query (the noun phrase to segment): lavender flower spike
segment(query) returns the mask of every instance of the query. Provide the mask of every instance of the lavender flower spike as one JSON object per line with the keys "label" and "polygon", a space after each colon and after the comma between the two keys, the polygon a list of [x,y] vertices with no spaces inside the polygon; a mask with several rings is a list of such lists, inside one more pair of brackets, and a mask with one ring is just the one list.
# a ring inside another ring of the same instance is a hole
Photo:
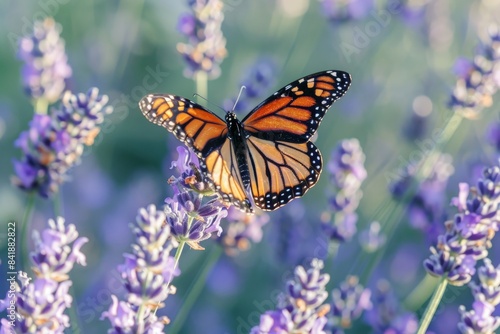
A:
{"label": "lavender flower spike", "polygon": [[180,242],[186,242],[194,249],[202,250],[203,248],[198,243],[211,237],[214,232],[219,237],[223,231],[220,225],[221,219],[227,216],[227,210],[222,206],[217,197],[202,204],[203,195],[195,194],[191,191],[185,191],[165,200],[164,212],[166,216],[166,222],[171,228],[172,235]]}
{"label": "lavender flower spike", "polygon": [[434,276],[446,277],[449,283],[458,286],[468,283],[475,272],[476,261],[485,258],[488,254],[488,250],[491,246],[491,240],[499,229],[500,225],[500,167],[496,166],[484,170],[484,176],[478,181],[477,186],[469,190],[469,185],[461,183],[458,197],[454,198],[452,202],[457,208],[459,213],[455,215],[454,220],[445,222],[446,232],[439,236],[437,246],[431,248],[432,255],[423,263],[428,273]]}
{"label": "lavender flower spike", "polygon": [[112,107],[105,107],[109,98],[105,95],[99,95],[98,88],[92,88],[85,94],[74,95],[69,92],[65,92],[60,108],[47,115],[35,114],[30,124],[30,129],[22,133],[14,144],[23,151],[23,158],[14,161],[14,167],[16,175],[12,182],[22,189],[28,191],[36,191],[43,197],[48,197],[58,191],[59,186],[64,182],[67,171],[80,161],[85,146],[91,146],[100,130],[99,125],[104,121],[104,115],[112,112]]}
{"label": "lavender flower spike", "polygon": [[477,118],[483,108],[493,105],[493,96],[498,90],[500,86],[500,27],[496,25],[492,25],[489,30],[489,35],[487,40],[478,48],[478,52],[472,61],[459,60],[456,67],[456,71],[459,77],[449,103],[450,107],[456,112],[467,118]]}
{"label": "lavender flower spike", "polygon": [[336,193],[330,200],[330,206],[333,213],[331,218],[332,223],[323,222],[322,226],[324,231],[331,239],[340,242],[348,241],[356,232],[356,228],[357,216],[355,212],[357,208],[362,195],[360,188],[362,183],[366,177],[366,171],[364,167],[365,156],[357,139],[354,138],[342,140],[333,151],[332,156],[328,166],[330,173],[330,179],[335,189]]}
{"label": "lavender flower spike", "polygon": [[331,317],[334,328],[334,332],[340,332],[345,328],[349,328],[353,320],[357,319],[361,315],[364,310],[368,310],[372,308],[372,304],[370,300],[371,296],[371,291],[362,287],[359,283],[357,276],[350,276],[343,282],[342,282],[339,288],[332,291],[332,308]]}
{"label": "lavender flower spike", "polygon": [[[64,333],[64,329],[70,327],[69,318],[64,312],[71,306],[72,298],[69,294],[69,289],[72,284],[67,274],[72,269],[75,262],[85,265],[85,257],[80,251],[81,246],[87,242],[87,238],[79,238],[74,225],[65,225],[64,219],[60,217],[55,220],[49,220],[49,228],[44,230],[41,234],[34,233],[36,250],[30,254],[33,262],[33,270],[37,276],[32,283],[25,272],[19,272],[18,279],[21,284],[16,284],[15,296],[9,296],[0,304],[4,308],[8,308],[8,305],[15,304],[17,313],[15,319],[9,322],[2,321],[0,331],[15,330],[8,333]],[[11,301],[11,297],[15,299]]]}
{"label": "lavender flower spike", "polygon": [[178,30],[188,38],[188,43],[178,43],[177,48],[178,52],[182,55],[187,64],[185,75],[190,78],[200,71],[207,73],[210,78],[217,78],[220,74],[220,69],[219,65],[226,56],[227,51],[225,47],[226,41],[221,31],[221,26],[224,16],[222,10],[223,6],[223,2],[219,0],[190,0],[188,3],[193,13],[182,15],[178,23]]}
{"label": "lavender flower spike", "polygon": [[65,80],[71,76],[72,71],[67,62],[67,57],[65,51],[64,42],[60,37],[61,27],[51,18],[47,18],[43,21],[34,22],[33,35],[22,38],[19,45],[18,57],[25,62],[22,71],[22,78],[24,87],[27,93],[34,99],[44,99],[48,105],[57,101],[61,96],[65,88]]}
{"label": "lavender flower spike", "polygon": [[118,301],[117,296],[112,296],[113,302],[108,311],[102,313],[101,319],[108,318],[111,323],[111,328],[107,333],[162,333],[165,324],[169,323],[169,319],[165,317],[158,318],[155,314],[156,309],[163,307],[163,303],[170,294],[174,294],[176,289],[171,283],[174,277],[178,276],[181,272],[176,268],[175,259],[169,254],[179,244],[172,238],[170,226],[165,224],[165,215],[162,211],[158,211],[153,204],[145,208],[141,208],[137,215],[135,224],[131,226],[137,242],[132,245],[133,254],[125,254],[125,263],[118,268],[123,278],[127,301]]}
{"label": "lavender flower spike", "polygon": [[474,296],[475,301],[472,306],[474,310],[466,311],[465,306],[460,306],[459,310],[461,314],[462,320],[458,325],[459,330],[463,333],[493,333],[496,329],[500,328],[500,317],[492,315],[496,306],[500,304],[500,265],[495,268],[489,259],[484,259],[484,265],[478,269],[479,283],[471,282],[469,285]]}
{"label": "lavender flower spike", "polygon": [[[65,221],[61,216],[54,220],[50,219],[48,222],[49,228],[44,230],[41,235],[35,230],[33,234],[36,250],[30,254],[32,261],[34,264],[33,270],[37,276],[53,280],[57,282],[61,282],[69,279],[67,274],[73,267],[75,262],[84,266],[86,265],[86,259],[84,254],[80,250],[83,245],[88,242],[88,239],[83,237],[79,238],[74,224],[65,225]],[[71,242],[74,245],[70,246]]]}
{"label": "lavender flower spike", "polygon": [[325,316],[329,309],[329,304],[323,304],[327,297],[327,293],[325,287],[330,278],[328,274],[320,273],[323,268],[323,262],[318,259],[312,259],[311,266],[307,271],[301,266],[295,267],[294,277],[288,281],[288,286],[287,293],[280,296],[281,300],[276,310],[267,311],[261,316],[259,325],[252,328],[251,334],[280,333],[278,334],[295,333],[325,334],[324,328],[326,324],[327,320]]}

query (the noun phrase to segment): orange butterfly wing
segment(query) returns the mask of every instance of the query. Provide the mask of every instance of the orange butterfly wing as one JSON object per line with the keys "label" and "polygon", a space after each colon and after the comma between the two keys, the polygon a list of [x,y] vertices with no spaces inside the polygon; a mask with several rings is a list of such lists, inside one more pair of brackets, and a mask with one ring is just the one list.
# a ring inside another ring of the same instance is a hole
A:
{"label": "orange butterfly wing", "polygon": [[247,139],[247,158],[250,177],[251,190],[255,205],[265,210],[274,210],[303,195],[318,181],[322,168],[322,160],[321,153],[310,140],[331,104],[344,95],[349,87],[351,80],[349,73],[339,71],[326,71],[310,75],[300,79],[284,87],[258,106],[242,121],[244,129],[250,135]]}

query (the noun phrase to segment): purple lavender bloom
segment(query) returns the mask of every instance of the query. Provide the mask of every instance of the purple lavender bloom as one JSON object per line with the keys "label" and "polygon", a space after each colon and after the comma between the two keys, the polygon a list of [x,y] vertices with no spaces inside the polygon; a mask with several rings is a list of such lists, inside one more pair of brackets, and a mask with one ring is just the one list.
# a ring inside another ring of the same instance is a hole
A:
{"label": "purple lavender bloom", "polygon": [[372,304],[370,300],[371,296],[371,290],[363,288],[356,276],[349,276],[345,281],[341,283],[339,288],[333,290],[331,294],[332,296],[331,312],[329,315],[333,327],[331,330],[335,333],[341,333],[343,329],[351,327],[352,321],[360,317],[363,311],[368,310],[372,308]]}
{"label": "purple lavender bloom", "polygon": [[345,1],[331,0],[322,0],[323,14],[333,23],[341,23],[346,22],[352,20],[360,20],[365,18],[369,15],[370,11],[374,9],[374,0],[349,0]]}
{"label": "purple lavender bloom", "polygon": [[[34,236],[36,250],[30,254],[33,262],[33,270],[36,276],[35,280],[31,283],[25,272],[19,272],[18,279],[21,284],[17,284],[15,295],[16,315],[15,324],[2,322],[2,330],[7,331],[10,325],[16,330],[11,333],[63,333],[65,328],[70,327],[68,316],[64,314],[65,310],[71,306],[72,298],[69,294],[69,289],[72,284],[67,274],[72,269],[75,262],[85,266],[85,257],[80,251],[81,246],[89,240],[85,238],[78,238],[78,233],[72,224],[66,226],[63,218],[59,217],[55,220],[48,220],[49,227],[40,234],[35,231]],[[1,303],[2,309],[7,307],[11,302],[9,296]]]}
{"label": "purple lavender bloom", "polygon": [[330,200],[330,205],[333,215],[331,219],[332,223],[322,223],[323,231],[328,235],[330,239],[342,242],[349,240],[355,234],[356,230],[357,215],[355,213],[362,195],[360,188],[363,181],[366,177],[366,171],[364,167],[364,163],[365,157],[358,140],[354,138],[342,140],[337,146],[332,153],[332,157],[328,165],[330,173],[330,180],[335,189],[336,193]]}
{"label": "purple lavender bloom", "polygon": [[[164,211],[166,218],[166,222],[171,228],[172,235],[180,242],[185,241],[194,249],[203,249],[198,243],[211,237],[214,232],[219,237],[223,231],[220,225],[221,219],[227,216],[227,210],[218,202],[218,198],[210,201],[201,207],[201,197],[198,198],[197,204],[183,200],[191,196],[184,192],[170,198],[166,198],[165,203]],[[198,211],[195,210],[198,205]],[[186,207],[182,205],[186,203]]]}
{"label": "purple lavender bloom", "polygon": [[14,161],[14,167],[16,174],[12,182],[25,191],[36,191],[43,197],[48,197],[58,191],[59,186],[64,182],[67,171],[80,161],[85,146],[91,146],[100,130],[99,126],[103,121],[104,115],[112,112],[112,107],[104,107],[109,99],[106,95],[99,95],[98,88],[91,88],[87,94],[72,95],[70,92],[66,92],[63,97],[60,109],[52,111],[51,115],[41,115],[35,114],[28,131],[22,132],[15,144],[23,153],[23,159]]}
{"label": "purple lavender bloom", "polygon": [[295,333],[325,334],[323,329],[327,320],[325,316],[329,309],[329,304],[323,304],[327,297],[327,293],[325,287],[330,278],[328,274],[320,273],[323,268],[323,262],[317,258],[311,261],[311,267],[307,271],[300,265],[295,268],[294,277],[286,283],[288,286],[287,293],[281,296],[280,302],[276,310],[267,311],[261,316],[259,325],[252,328],[251,334],[280,333],[278,334]]}
{"label": "purple lavender bloom", "polygon": [[484,265],[478,269],[479,283],[471,282],[469,285],[474,296],[475,301],[472,306],[473,310],[467,311],[464,306],[460,306],[459,310],[461,315],[462,320],[458,325],[459,330],[463,333],[492,333],[500,327],[500,317],[493,315],[495,308],[500,302],[500,264],[496,269],[489,259],[484,259]]}
{"label": "purple lavender bloom", "polygon": [[208,183],[204,181],[199,170],[199,161],[197,156],[189,150],[183,146],[178,146],[177,149],[178,155],[177,160],[172,161],[171,164],[170,169],[176,168],[180,176],[178,177],[171,176],[168,182],[173,186],[175,195],[187,189],[190,189],[207,196],[213,195],[215,193]]}
{"label": "purple lavender bloom", "polygon": [[65,51],[64,40],[60,38],[61,28],[52,18],[47,18],[43,21],[34,22],[33,35],[24,37],[20,40],[18,56],[24,63],[22,71],[22,78],[24,87],[28,95],[35,99],[43,99],[50,105],[59,99],[65,88],[65,80],[71,76],[72,71],[67,62],[67,57]]}
{"label": "purple lavender bloom", "polygon": [[492,97],[496,92],[500,85],[500,30],[498,26],[492,26],[489,32],[488,40],[481,44],[473,60],[469,63],[460,58],[454,69],[460,74],[452,95],[449,104],[454,111],[467,118],[476,119],[483,109],[492,105]]}
{"label": "purple lavender bloom", "polygon": [[[407,211],[410,224],[415,228],[420,229],[431,243],[435,243],[438,235],[442,230],[442,221],[446,220],[445,201],[445,193],[449,177],[453,174],[454,170],[451,156],[447,154],[435,153],[435,156],[431,158],[434,162],[428,176],[424,180],[420,181],[414,193],[408,198],[406,198],[408,207]],[[416,182],[416,174],[422,168],[421,163],[415,166],[411,165],[406,167],[403,177],[389,186],[394,199],[402,200],[409,190],[412,183]]]}
{"label": "purple lavender bloom", "polygon": [[237,113],[248,113],[253,107],[252,103],[257,99],[264,99],[275,82],[276,72],[276,65],[270,59],[262,58],[256,61],[252,66],[248,68],[240,82],[240,85],[245,87],[236,105],[235,105],[237,97],[224,101],[224,106],[225,110],[232,110]]}
{"label": "purple lavender bloom", "polygon": [[418,320],[415,314],[408,312],[402,310],[389,282],[385,280],[378,281],[372,300],[374,307],[366,312],[364,317],[367,323],[371,326],[375,333],[394,334],[415,334],[418,328]]}
{"label": "purple lavender bloom", "polygon": [[473,304],[473,309],[467,312],[464,306],[460,306],[459,311],[461,315],[461,322],[458,323],[458,328],[460,332],[465,334],[482,333],[494,333],[500,326],[500,317],[496,317],[491,314],[494,312],[494,307],[490,304],[486,302],[482,301],[475,301]]}
{"label": "purple lavender bloom", "polygon": [[120,301],[112,294],[112,304],[109,309],[109,310],[102,313],[101,319],[107,318],[111,323],[111,327],[107,333],[110,334],[137,333],[160,334],[164,334],[164,326],[169,323],[168,317],[157,317],[154,312],[149,312],[146,318],[140,322],[137,318],[137,310],[127,302]]}
{"label": "purple lavender bloom", "polygon": [[88,242],[88,239],[83,237],[79,238],[74,224],[65,225],[65,219],[57,216],[56,220],[49,219],[48,223],[49,228],[42,231],[41,235],[36,231],[33,232],[33,237],[35,244],[35,251],[30,254],[31,259],[34,265],[33,270],[37,277],[53,280],[57,282],[65,281],[69,279],[68,274],[72,269],[75,263],[85,266],[87,262],[85,256],[80,250],[83,245]]}
{"label": "purple lavender bloom", "polygon": [[170,282],[181,273],[176,266],[176,261],[170,254],[173,248],[178,246],[177,242],[172,237],[170,226],[165,224],[166,217],[162,211],[158,211],[153,204],[145,208],[141,208],[138,213],[135,225],[131,226],[137,242],[132,245],[133,254],[125,254],[125,263],[118,268],[124,281],[127,302],[122,301],[118,302],[117,298],[112,295],[113,303],[108,310],[102,314],[101,319],[108,318],[113,326],[107,333],[125,333],[134,332],[161,333],[164,324],[169,322],[166,317],[159,318],[155,317],[155,309],[163,307],[164,300],[171,294],[175,294],[176,289]]}
{"label": "purple lavender bloom", "polygon": [[478,269],[479,284],[472,281],[469,285],[476,299],[485,301],[494,306],[500,305],[500,264],[495,268],[492,264],[490,259],[486,258],[484,261],[484,265]]}
{"label": "purple lavender bloom", "polygon": [[225,47],[226,41],[221,31],[221,26],[224,16],[222,11],[223,7],[223,2],[219,0],[189,0],[188,4],[193,13],[181,15],[178,25],[178,30],[188,38],[188,43],[178,43],[177,48],[178,52],[182,55],[187,64],[185,75],[191,78],[195,76],[198,71],[207,73],[210,78],[217,78],[220,74],[220,69],[219,65],[226,56],[227,52]]}
{"label": "purple lavender bloom", "polygon": [[7,333],[64,333],[64,329],[70,327],[68,316],[64,314],[65,310],[71,306],[72,298],[69,294],[69,287],[73,284],[69,280],[62,282],[57,282],[53,280],[45,278],[38,278],[32,283],[25,272],[19,272],[18,279],[22,285],[16,283],[17,287],[15,295],[16,314],[16,318],[13,322],[7,323],[2,322],[2,327],[1,331],[7,331],[10,326],[13,331]]}
{"label": "purple lavender bloom", "polygon": [[454,220],[445,222],[446,232],[438,237],[437,248],[431,247],[432,256],[423,263],[429,275],[446,277],[449,283],[458,286],[468,283],[475,272],[476,261],[485,258],[491,245],[491,240],[499,229],[500,215],[500,167],[496,166],[484,170],[484,176],[478,181],[477,186],[469,191],[469,186],[464,183],[460,184],[460,191],[458,197],[454,198],[452,202],[457,208],[459,213],[455,215]]}
{"label": "purple lavender bloom", "polygon": [[249,215],[234,207],[229,207],[227,216],[225,220],[227,223],[221,235],[217,239],[223,246],[227,254],[233,256],[239,254],[239,252],[249,250],[251,243],[259,243],[262,239],[263,234],[262,227],[269,222],[269,214],[262,212],[258,212],[253,215]]}
{"label": "purple lavender bloom", "polygon": [[500,122],[494,122],[489,128],[487,134],[487,139],[490,144],[495,148],[497,153],[500,153]]}

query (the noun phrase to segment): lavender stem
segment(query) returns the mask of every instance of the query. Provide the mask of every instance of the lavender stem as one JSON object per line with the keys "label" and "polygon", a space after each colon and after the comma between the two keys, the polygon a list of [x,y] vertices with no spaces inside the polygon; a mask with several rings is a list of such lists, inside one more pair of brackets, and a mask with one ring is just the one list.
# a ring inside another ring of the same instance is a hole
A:
{"label": "lavender stem", "polygon": [[33,212],[35,200],[35,192],[31,191],[28,195],[26,208],[22,219],[21,226],[21,231],[20,242],[18,247],[20,247],[20,265],[19,269],[22,269],[24,265],[29,263],[29,255],[27,241],[27,235],[29,227],[29,222],[31,221],[31,217]]}
{"label": "lavender stem", "polygon": [[447,286],[448,282],[446,277],[442,277],[440,283],[436,289],[433,295],[431,300],[428,305],[420,322],[419,328],[416,334],[425,334],[428,327],[430,323],[433,318],[439,304],[443,296]]}

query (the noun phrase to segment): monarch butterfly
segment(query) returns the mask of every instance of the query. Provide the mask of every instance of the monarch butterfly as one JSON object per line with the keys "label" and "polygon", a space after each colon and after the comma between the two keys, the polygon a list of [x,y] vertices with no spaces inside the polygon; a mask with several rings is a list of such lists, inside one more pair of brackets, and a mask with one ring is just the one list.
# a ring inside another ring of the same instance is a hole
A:
{"label": "monarch butterfly", "polygon": [[264,210],[272,211],[303,195],[318,181],[322,167],[321,153],[310,140],[331,104],[344,95],[351,83],[351,75],[342,71],[329,70],[312,74],[294,81],[276,92],[252,110],[242,121],[238,120],[234,112],[227,112],[224,120],[203,107],[185,98],[167,94],[148,94],[140,100],[139,106],[144,116],[151,122],[165,128],[196,153],[200,161],[200,169],[206,182],[212,185],[222,197],[223,201],[229,203],[246,212],[252,213],[254,205]]}

